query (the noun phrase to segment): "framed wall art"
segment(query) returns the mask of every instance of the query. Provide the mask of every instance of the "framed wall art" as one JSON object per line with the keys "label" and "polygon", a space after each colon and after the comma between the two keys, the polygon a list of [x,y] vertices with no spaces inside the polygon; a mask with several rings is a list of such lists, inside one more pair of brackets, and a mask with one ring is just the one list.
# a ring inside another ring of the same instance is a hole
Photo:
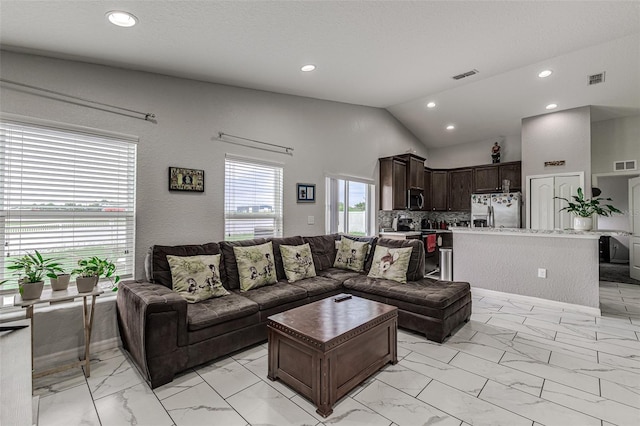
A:
{"label": "framed wall art", "polygon": [[181,191],[204,192],[204,170],[191,169],[176,167],[169,167],[169,191]]}
{"label": "framed wall art", "polygon": [[315,189],[316,185],[312,184],[298,183],[297,186],[297,203],[315,203]]}

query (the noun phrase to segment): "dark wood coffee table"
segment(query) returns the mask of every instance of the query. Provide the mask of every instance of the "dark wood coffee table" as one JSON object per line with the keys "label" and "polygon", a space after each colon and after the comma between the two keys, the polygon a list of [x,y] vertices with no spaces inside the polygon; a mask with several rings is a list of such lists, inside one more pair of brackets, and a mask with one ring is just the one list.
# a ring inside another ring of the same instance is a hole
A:
{"label": "dark wood coffee table", "polygon": [[317,413],[325,417],[329,416],[333,411],[332,407],[335,402],[387,363],[397,364],[397,308],[392,306],[353,296],[349,299],[339,302],[333,300],[345,295],[338,295],[271,316],[267,319],[268,335],[268,378],[272,380],[278,379],[287,384],[299,393],[313,401],[317,407]]}

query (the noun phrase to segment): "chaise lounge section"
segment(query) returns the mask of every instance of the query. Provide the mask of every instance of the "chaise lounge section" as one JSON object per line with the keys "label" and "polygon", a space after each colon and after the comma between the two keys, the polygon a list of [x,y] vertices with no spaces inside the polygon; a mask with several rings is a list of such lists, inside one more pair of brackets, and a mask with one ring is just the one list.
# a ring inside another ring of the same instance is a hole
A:
{"label": "chaise lounge section", "polygon": [[[266,320],[270,315],[344,292],[399,307],[399,326],[423,334],[430,340],[441,342],[458,326],[469,319],[471,312],[471,296],[469,283],[435,281],[424,278],[424,246],[420,240],[359,239],[369,243],[369,249],[362,273],[334,267],[338,243],[344,236],[332,234],[323,236],[276,238],[176,246],[155,246],[150,250],[148,280],[122,282],[117,296],[118,321],[123,345],[151,387],[155,388],[172,381],[176,373],[267,340]],[[190,303],[172,289],[172,275],[167,256],[197,256],[202,255],[220,255],[220,276],[222,284],[229,294],[223,296]],[[238,264],[233,248],[259,246],[269,242],[272,244],[277,283],[241,292]],[[368,276],[376,245],[392,249],[411,247],[406,283]],[[287,279],[280,250],[280,245],[299,246],[309,244],[316,275],[289,283]]]}

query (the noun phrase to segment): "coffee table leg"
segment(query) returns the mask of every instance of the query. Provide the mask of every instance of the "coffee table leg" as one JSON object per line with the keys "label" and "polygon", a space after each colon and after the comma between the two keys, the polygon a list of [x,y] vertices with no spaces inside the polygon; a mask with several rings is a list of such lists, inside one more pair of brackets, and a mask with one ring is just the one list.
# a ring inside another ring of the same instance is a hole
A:
{"label": "coffee table leg", "polygon": [[278,357],[277,350],[277,334],[268,329],[268,372],[267,376],[270,380],[275,381],[276,377],[275,373],[277,368],[277,361]]}
{"label": "coffee table leg", "polygon": [[329,369],[329,358],[325,355],[320,357],[321,368],[320,381],[320,396],[319,401],[315,401],[318,407],[316,412],[325,418],[329,416],[333,413],[332,405],[330,400],[331,372]]}

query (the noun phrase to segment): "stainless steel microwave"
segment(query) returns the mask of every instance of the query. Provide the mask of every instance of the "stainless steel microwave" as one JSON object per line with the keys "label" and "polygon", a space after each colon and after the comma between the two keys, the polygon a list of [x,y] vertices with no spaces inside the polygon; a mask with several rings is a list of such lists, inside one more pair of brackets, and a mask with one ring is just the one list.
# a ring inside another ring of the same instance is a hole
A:
{"label": "stainless steel microwave", "polygon": [[410,210],[422,210],[424,205],[424,196],[422,190],[414,189],[409,189],[407,197],[407,208]]}

